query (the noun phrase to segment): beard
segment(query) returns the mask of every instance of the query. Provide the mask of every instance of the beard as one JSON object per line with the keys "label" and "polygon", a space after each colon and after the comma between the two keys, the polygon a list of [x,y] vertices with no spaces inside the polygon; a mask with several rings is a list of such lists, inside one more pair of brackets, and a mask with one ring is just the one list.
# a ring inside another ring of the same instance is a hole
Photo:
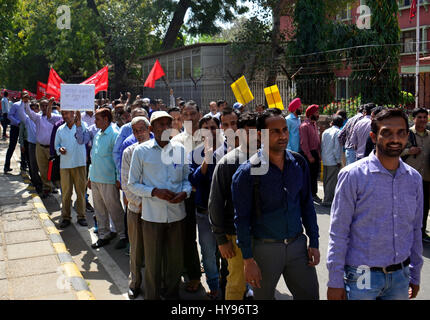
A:
{"label": "beard", "polygon": [[402,153],[406,146],[406,145],[399,144],[395,144],[391,143],[386,145],[381,144],[383,143],[378,143],[378,140],[376,143],[376,146],[379,152],[384,155],[388,157],[392,157],[395,158],[400,157],[401,153]]}
{"label": "beard", "polygon": [[296,109],[296,115],[298,116],[302,114],[302,111],[298,109],[297,111]]}
{"label": "beard", "polygon": [[310,115],[310,119],[313,121],[318,121],[319,117],[319,116],[312,115],[311,117]]}

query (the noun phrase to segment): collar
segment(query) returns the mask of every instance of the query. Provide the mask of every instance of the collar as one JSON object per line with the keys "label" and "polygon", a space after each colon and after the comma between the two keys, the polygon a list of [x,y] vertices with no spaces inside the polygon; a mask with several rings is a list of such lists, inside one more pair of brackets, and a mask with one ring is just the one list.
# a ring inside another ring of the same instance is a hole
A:
{"label": "collar", "polygon": [[[418,134],[416,129],[415,126],[415,125],[411,127],[410,130],[411,131],[415,134],[417,135]],[[425,136],[429,135],[429,130],[425,129],[424,133],[424,137]]]}
{"label": "collar", "polygon": [[103,131],[100,130],[100,133],[103,134],[111,134],[109,133],[113,132],[113,128],[111,124]]}
{"label": "collar", "polygon": [[[253,165],[258,165],[261,163],[262,165],[266,165],[269,163],[270,163],[268,155],[263,149],[259,149],[257,153],[250,158],[250,163]],[[288,161],[295,161],[295,159],[291,152],[290,152],[287,150],[285,150],[285,160]]]}
{"label": "collar", "polygon": [[169,149],[172,149],[172,145],[171,141],[163,148],[158,144],[155,138],[154,139],[150,139],[149,146],[152,148],[156,148],[162,150],[163,152],[167,152],[171,150]]}
{"label": "collar", "polygon": [[[369,170],[373,173],[377,172],[389,174],[391,177],[391,173],[385,168],[383,166],[380,161],[376,156],[375,150],[374,152],[373,150],[368,157]],[[396,175],[400,175],[408,173],[409,174],[411,173],[411,169],[406,166],[405,165],[401,158],[400,157],[399,166],[396,172]]]}

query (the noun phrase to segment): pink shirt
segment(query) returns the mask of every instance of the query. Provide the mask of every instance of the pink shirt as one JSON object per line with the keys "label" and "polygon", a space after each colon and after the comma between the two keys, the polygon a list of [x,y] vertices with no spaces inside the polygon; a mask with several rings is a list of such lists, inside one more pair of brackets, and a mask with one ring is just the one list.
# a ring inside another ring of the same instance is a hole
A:
{"label": "pink shirt", "polygon": [[316,123],[312,123],[309,119],[305,119],[299,128],[300,136],[300,145],[301,149],[308,159],[312,156],[310,150],[314,150],[320,153],[320,140],[318,130]]}

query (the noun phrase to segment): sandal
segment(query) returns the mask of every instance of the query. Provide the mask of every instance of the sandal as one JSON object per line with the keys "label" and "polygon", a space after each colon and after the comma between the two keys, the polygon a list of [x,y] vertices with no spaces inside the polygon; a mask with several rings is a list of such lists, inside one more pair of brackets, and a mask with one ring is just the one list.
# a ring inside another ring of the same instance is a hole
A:
{"label": "sandal", "polygon": [[186,285],[185,291],[186,290],[188,292],[193,293],[197,292],[199,289],[201,284],[200,280],[190,280]]}

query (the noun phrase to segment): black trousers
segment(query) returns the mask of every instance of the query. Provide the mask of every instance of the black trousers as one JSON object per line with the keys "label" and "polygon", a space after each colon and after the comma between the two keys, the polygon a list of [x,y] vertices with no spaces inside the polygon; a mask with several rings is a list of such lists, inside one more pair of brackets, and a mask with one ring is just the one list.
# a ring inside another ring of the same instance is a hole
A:
{"label": "black trousers", "polygon": [[318,177],[320,172],[321,166],[319,154],[317,150],[311,150],[311,154],[315,161],[314,163],[310,163],[308,159],[305,154],[301,152],[308,164],[310,173],[310,178],[312,195],[314,198],[317,194],[318,188]]}
{"label": "black trousers", "polygon": [[424,181],[423,179],[423,187],[424,203],[423,210],[424,208],[423,217],[423,224],[422,231],[423,235],[424,235],[426,231],[428,216],[429,211],[429,207],[430,187],[430,182],[428,181]]}
{"label": "black trousers", "polygon": [[39,193],[43,191],[43,185],[39,172],[36,156],[36,144],[30,143],[29,141],[28,146],[29,166],[29,168],[30,178],[33,185]]}
{"label": "black trousers", "polygon": [[21,149],[21,164],[20,164],[22,169],[30,168],[29,157],[29,148],[28,141],[26,140],[24,140],[24,151],[23,153]]}
{"label": "black trousers", "polygon": [[199,258],[196,239],[197,239],[196,229],[197,227],[196,223],[195,206],[195,192],[192,192],[190,198],[185,200],[186,215],[185,222],[184,247],[184,265],[186,273],[190,280],[197,280],[201,278],[200,260]]}
{"label": "black trousers", "polygon": [[8,114],[9,113],[3,113],[1,123],[3,130],[3,137],[6,137],[6,133],[7,127],[10,122],[11,121],[7,118]]}
{"label": "black trousers", "polygon": [[14,152],[15,148],[16,147],[19,135],[19,127],[17,126],[11,125],[9,142],[9,146],[6,155],[4,169],[10,169],[10,164],[11,158]]}

